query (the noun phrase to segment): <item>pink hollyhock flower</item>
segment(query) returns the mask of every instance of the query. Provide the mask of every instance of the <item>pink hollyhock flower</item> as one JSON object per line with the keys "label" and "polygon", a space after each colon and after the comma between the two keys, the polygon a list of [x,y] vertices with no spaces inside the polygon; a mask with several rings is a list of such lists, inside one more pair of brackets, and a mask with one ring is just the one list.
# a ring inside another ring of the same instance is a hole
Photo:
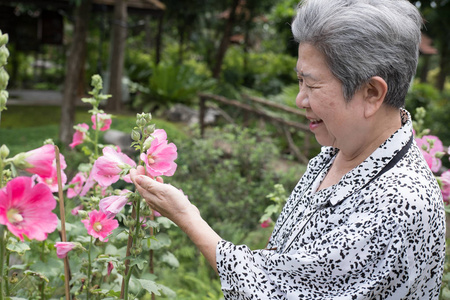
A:
{"label": "pink hollyhock flower", "polygon": [[107,271],[107,276],[109,276],[114,268],[114,266],[112,262],[110,262],[112,261],[108,262]]}
{"label": "pink hollyhock flower", "polygon": [[[432,135],[426,135],[421,138],[415,138],[415,140],[426,160],[432,172],[438,172],[442,164],[441,159],[436,157],[436,153],[444,151],[443,145],[441,140],[437,137]],[[432,142],[432,147],[430,144],[430,139]]]}
{"label": "pink hollyhock flower", "polygon": [[98,118],[98,121],[100,129],[98,130],[102,131],[105,131],[109,129],[112,122],[111,117],[111,115],[107,114],[95,114],[97,115],[92,115],[91,120],[93,124],[93,129],[96,129],[96,118]]}
{"label": "pink hollyhock flower", "polygon": [[8,230],[23,241],[24,235],[31,239],[35,239],[41,241],[47,239],[47,234],[53,232],[56,228],[58,224],[58,216],[51,211],[56,207],[56,202],[51,191],[46,185],[39,183],[34,186],[31,177],[16,177],[7,183],[6,187],[0,190],[0,224],[6,225]]}
{"label": "pink hollyhock flower", "polygon": [[271,218],[268,219],[263,222],[262,222],[260,226],[263,228],[265,228],[269,227],[272,222]]}
{"label": "pink hollyhock flower", "polygon": [[68,145],[73,149],[76,146],[83,143],[86,137],[86,133],[90,126],[85,123],[81,123],[76,126],[78,127],[76,130],[73,136],[73,140],[71,144]]}
{"label": "pink hollyhock flower", "polygon": [[[58,180],[57,176],[56,159],[53,162],[51,172],[51,176],[45,177],[43,177],[37,174],[32,176],[32,178],[36,180],[36,182],[43,183],[47,185],[53,193],[58,192]],[[61,153],[60,156],[61,178],[62,187],[66,184],[67,180],[67,176],[64,171],[64,170],[67,166],[67,165],[64,158]]]}
{"label": "pink hollyhock flower", "polygon": [[60,258],[65,258],[67,255],[67,253],[74,249],[76,246],[76,244],[71,242],[56,242],[55,244],[57,257]]}
{"label": "pink hollyhock flower", "polygon": [[120,195],[115,195],[104,198],[99,202],[100,211],[101,211],[106,214],[109,218],[114,216],[122,210],[124,206],[128,203],[128,198],[131,193],[132,192],[126,189],[122,191]]}
{"label": "pink hollyhock flower", "polygon": [[99,157],[95,162],[93,168],[91,172],[92,178],[96,181],[102,186],[109,186],[114,183],[118,181],[120,177],[120,173],[125,169],[129,169],[136,166],[136,164],[133,160],[123,153],[117,152],[114,148],[110,147],[105,147],[103,150],[103,156]]}
{"label": "pink hollyhock flower", "polygon": [[443,172],[440,177],[442,184],[441,190],[444,202],[449,205],[450,201],[450,170],[446,170],[448,171]]}
{"label": "pink hollyhock flower", "polygon": [[151,176],[158,176],[163,175],[168,176],[172,176],[176,170],[177,165],[174,161],[177,157],[177,147],[172,143],[168,144],[167,140],[163,139],[167,136],[164,130],[158,128],[152,135],[154,138],[151,143],[147,151],[140,156],[141,160],[145,162],[147,172]]}
{"label": "pink hollyhock flower", "polygon": [[31,166],[24,169],[30,173],[36,174],[43,178],[52,176],[53,165],[55,158],[55,150],[54,145],[48,144],[36,149],[29,151],[25,153],[26,159],[25,157],[25,162]]}
{"label": "pink hollyhock flower", "polygon": [[72,198],[76,196],[81,192],[83,185],[86,181],[86,179],[83,173],[79,171],[69,183],[69,186],[73,186],[74,187],[69,187],[67,191],[67,196],[68,198]]}
{"label": "pink hollyhock flower", "polygon": [[87,230],[89,235],[93,236],[95,238],[99,238],[100,241],[107,241],[106,237],[115,229],[119,226],[118,221],[114,219],[110,218],[104,213],[100,211],[94,210],[89,213],[89,219],[81,220],[85,226]]}
{"label": "pink hollyhock flower", "polygon": [[71,210],[71,214],[75,216],[78,215],[78,211],[83,209],[84,207],[83,205],[79,205],[77,206]]}

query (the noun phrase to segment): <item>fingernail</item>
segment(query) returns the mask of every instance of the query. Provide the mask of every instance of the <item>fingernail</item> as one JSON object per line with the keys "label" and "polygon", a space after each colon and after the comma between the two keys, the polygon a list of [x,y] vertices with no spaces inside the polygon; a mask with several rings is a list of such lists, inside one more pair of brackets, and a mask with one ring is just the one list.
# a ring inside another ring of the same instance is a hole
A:
{"label": "fingernail", "polygon": [[141,176],[137,176],[135,179],[135,183],[139,185],[140,185],[142,181],[142,177]]}

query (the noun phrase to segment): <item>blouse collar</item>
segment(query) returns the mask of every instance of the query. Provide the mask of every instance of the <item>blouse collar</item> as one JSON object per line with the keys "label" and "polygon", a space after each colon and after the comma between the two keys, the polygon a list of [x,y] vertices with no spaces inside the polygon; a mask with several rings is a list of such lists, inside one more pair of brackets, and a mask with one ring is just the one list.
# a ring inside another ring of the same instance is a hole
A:
{"label": "blouse collar", "polygon": [[[382,144],[365,160],[359,165],[347,173],[334,187],[333,195],[330,198],[330,204],[334,206],[347,197],[363,188],[367,182],[368,182],[377,175],[408,142],[413,134],[411,118],[409,112],[402,108],[400,111],[402,123],[402,127],[400,128],[393,134]],[[327,152],[334,155],[338,150],[334,148],[330,148]],[[348,184],[350,182],[353,184]]]}

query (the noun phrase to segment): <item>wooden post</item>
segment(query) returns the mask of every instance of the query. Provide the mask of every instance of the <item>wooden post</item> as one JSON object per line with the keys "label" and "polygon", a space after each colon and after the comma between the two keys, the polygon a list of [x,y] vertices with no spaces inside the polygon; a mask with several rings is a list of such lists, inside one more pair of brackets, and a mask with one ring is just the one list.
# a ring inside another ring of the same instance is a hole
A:
{"label": "wooden post", "polygon": [[[57,170],[58,191],[59,199],[60,212],[61,230],[61,241],[66,243],[67,239],[66,237],[65,220],[65,209],[63,191],[61,175],[60,154],[58,146],[54,146],[55,150],[55,154]],[[65,290],[66,300],[70,300],[70,267],[67,255],[64,259],[65,286]]]}
{"label": "wooden post", "polygon": [[204,125],[205,109],[205,104],[206,98],[202,96],[198,97],[200,98],[199,117],[200,130],[200,134],[201,138],[204,138],[204,131],[205,123]]}

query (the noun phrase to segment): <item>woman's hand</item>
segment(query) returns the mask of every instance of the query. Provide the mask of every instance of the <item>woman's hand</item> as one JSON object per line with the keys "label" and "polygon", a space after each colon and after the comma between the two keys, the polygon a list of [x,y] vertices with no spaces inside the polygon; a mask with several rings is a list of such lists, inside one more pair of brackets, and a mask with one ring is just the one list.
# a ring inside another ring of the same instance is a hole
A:
{"label": "woman's hand", "polygon": [[140,166],[130,171],[131,178],[140,194],[146,201],[150,207],[171,220],[183,230],[200,250],[217,273],[216,258],[216,248],[217,244],[221,239],[213,229],[202,219],[198,210],[187,198],[182,191],[168,184],[164,184],[161,178],[157,177],[155,180],[145,175],[145,171],[144,167]]}
{"label": "woman's hand", "polygon": [[155,180],[145,175],[145,168],[139,165],[137,168],[130,171],[131,179],[135,185],[140,194],[145,200],[149,206],[151,208],[157,211],[162,215],[168,218],[183,229],[185,220],[186,222],[190,217],[199,215],[199,211],[195,206],[191,204],[187,197],[183,193],[182,191],[169,184],[164,184],[161,177],[157,177]]}

